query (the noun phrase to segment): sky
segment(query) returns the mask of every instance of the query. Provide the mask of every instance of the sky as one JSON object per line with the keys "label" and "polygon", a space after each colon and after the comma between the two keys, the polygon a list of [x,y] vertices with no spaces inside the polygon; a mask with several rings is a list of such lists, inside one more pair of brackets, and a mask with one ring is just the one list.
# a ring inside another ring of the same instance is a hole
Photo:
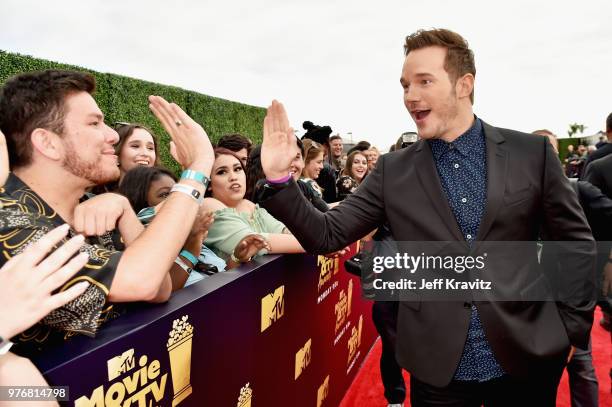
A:
{"label": "sky", "polygon": [[304,120],[328,126],[344,137],[350,132],[355,142],[364,139],[385,151],[403,132],[417,129],[403,105],[400,81],[405,36],[421,28],[449,28],[467,38],[476,58],[475,113],[491,125],[528,132],[547,127],[559,136],[565,136],[570,123],[586,124],[585,136],[604,129],[606,116],[612,111],[612,82],[608,76],[612,66],[612,2],[608,0],[532,0],[492,1],[402,0],[357,1],[311,0],[206,1],[56,0],[49,2],[25,0],[1,0],[0,5],[0,49],[175,86],[226,99],[266,108],[274,98],[284,103],[293,126],[300,131]]}

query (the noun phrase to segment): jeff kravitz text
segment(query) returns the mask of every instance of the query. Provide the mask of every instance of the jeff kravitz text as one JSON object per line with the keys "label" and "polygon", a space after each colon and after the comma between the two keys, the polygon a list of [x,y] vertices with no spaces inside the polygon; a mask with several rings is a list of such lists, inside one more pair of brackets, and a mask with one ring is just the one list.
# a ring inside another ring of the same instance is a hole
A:
{"label": "jeff kravitz text", "polygon": [[434,256],[422,254],[415,256],[397,253],[393,256],[374,256],[372,270],[375,274],[379,274],[386,270],[403,272],[412,275],[418,272],[428,273],[429,278],[412,279],[414,278],[389,278],[387,274],[386,279],[376,277],[373,282],[374,289],[381,290],[486,290],[491,290],[491,282],[477,277],[472,281],[465,281],[465,278],[431,278],[436,272],[450,272],[460,276],[467,271],[483,271],[485,267],[486,253],[480,256],[444,256],[438,255]]}

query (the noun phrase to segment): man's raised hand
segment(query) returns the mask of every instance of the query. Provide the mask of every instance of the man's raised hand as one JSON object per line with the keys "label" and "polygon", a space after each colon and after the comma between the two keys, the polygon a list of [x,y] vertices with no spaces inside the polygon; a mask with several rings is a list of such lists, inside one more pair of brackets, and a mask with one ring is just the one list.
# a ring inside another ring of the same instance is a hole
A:
{"label": "man's raised hand", "polygon": [[202,127],[190,117],[177,105],[173,103],[169,103],[163,98],[159,96],[149,96],[150,108],[172,139],[172,145],[173,155],[182,167],[202,172],[209,177],[211,172],[214,161],[214,153],[212,145],[206,133]]}
{"label": "man's raised hand", "polygon": [[285,110],[283,106],[280,102],[273,100],[271,106],[268,107],[263,128],[264,136],[261,151],[261,161],[262,167],[267,179],[271,180],[283,178],[288,175],[290,166],[293,159],[299,151],[293,129],[290,127],[288,118]]}

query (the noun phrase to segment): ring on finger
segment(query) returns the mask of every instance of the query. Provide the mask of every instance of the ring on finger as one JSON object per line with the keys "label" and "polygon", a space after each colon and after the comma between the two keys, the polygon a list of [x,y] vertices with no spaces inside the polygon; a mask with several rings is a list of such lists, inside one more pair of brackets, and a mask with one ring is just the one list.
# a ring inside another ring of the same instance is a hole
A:
{"label": "ring on finger", "polygon": [[182,125],[182,121],[180,119],[176,119],[175,122],[176,126],[180,126]]}

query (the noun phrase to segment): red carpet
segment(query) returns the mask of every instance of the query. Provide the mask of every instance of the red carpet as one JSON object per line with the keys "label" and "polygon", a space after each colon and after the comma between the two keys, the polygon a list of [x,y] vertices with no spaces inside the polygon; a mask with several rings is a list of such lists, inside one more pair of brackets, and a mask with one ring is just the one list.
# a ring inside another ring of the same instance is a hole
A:
{"label": "red carpet", "polygon": [[[359,372],[341,403],[339,407],[385,407],[387,404],[383,394],[383,388],[380,376],[379,365],[381,350],[380,338],[374,345],[368,356],[365,360]],[[605,331],[598,323],[601,317],[601,312],[598,307],[595,316],[595,322],[592,332],[593,359],[599,383],[600,407],[612,407],[611,383],[609,373],[612,363],[612,346],[610,333]],[[564,373],[558,392],[557,407],[570,407],[567,373]],[[408,374],[404,371],[407,387],[409,383]],[[409,407],[409,395],[404,407]]]}

